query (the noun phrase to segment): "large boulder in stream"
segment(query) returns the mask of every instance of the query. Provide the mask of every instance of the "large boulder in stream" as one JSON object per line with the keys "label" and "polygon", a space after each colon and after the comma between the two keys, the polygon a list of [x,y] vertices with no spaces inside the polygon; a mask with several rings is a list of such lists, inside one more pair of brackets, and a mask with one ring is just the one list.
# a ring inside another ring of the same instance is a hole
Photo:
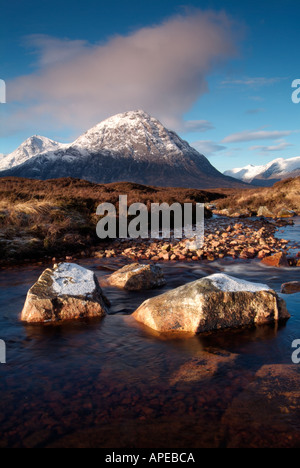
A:
{"label": "large boulder in stream", "polygon": [[21,320],[28,322],[33,322],[37,323],[46,322],[54,322],[73,319],[96,317],[103,317],[107,312],[107,306],[109,302],[104,295],[94,273],[76,264],[68,263],[62,263],[51,269],[49,268],[44,271],[38,280],[29,290],[21,316]]}
{"label": "large boulder in stream", "polygon": [[150,289],[157,288],[163,286],[166,282],[162,271],[160,267],[156,265],[143,264],[133,263],[122,268],[113,273],[108,279],[108,281],[111,285],[128,290],[137,291],[137,290]]}
{"label": "large boulder in stream", "polygon": [[290,317],[287,311],[284,301],[278,297],[276,293],[266,285],[253,283],[234,278],[223,274],[214,274],[147,300],[134,312],[133,317],[138,321],[159,332],[190,332],[194,334],[214,330],[269,323]]}

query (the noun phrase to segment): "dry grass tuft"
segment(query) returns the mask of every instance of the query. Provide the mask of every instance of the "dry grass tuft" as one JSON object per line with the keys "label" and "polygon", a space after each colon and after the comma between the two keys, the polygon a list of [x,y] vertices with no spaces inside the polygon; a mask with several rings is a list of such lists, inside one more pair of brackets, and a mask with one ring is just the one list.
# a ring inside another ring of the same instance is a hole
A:
{"label": "dry grass tuft", "polygon": [[261,206],[265,206],[276,215],[283,209],[292,210],[299,214],[300,214],[300,177],[288,179],[275,183],[273,187],[267,188],[256,188],[244,190],[235,190],[228,194],[227,198],[218,200],[215,203],[220,210],[227,209],[231,212],[240,210],[247,209],[255,214]]}

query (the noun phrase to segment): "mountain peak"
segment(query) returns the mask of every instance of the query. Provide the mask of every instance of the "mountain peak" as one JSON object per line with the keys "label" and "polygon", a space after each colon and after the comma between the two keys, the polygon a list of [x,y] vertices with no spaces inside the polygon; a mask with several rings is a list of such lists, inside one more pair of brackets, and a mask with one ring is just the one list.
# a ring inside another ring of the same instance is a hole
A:
{"label": "mountain peak", "polygon": [[125,127],[132,128],[133,126],[136,130],[140,126],[150,125],[152,126],[159,126],[163,128],[163,126],[158,120],[151,116],[143,110],[138,110],[134,111],[129,111],[122,113],[117,114],[107,118],[96,125],[86,132],[84,134],[100,131],[104,128],[112,128],[116,130],[121,130]]}
{"label": "mountain peak", "polygon": [[17,166],[21,164],[41,153],[57,150],[60,144],[46,137],[41,136],[37,135],[33,135],[25,140],[15,151],[1,158],[0,163],[0,171],[3,170],[12,168]]}
{"label": "mountain peak", "polygon": [[177,163],[184,158],[184,152],[193,152],[204,158],[179,137],[175,133],[168,130],[156,119],[151,116],[143,110],[137,110],[118,114],[108,118],[98,124],[86,132],[75,141],[72,146],[80,152],[84,151],[93,152],[109,151],[114,154],[122,154],[122,157],[127,159],[159,161],[163,158],[167,159],[171,157]]}
{"label": "mountain peak", "polygon": [[157,120],[142,110],[134,110],[112,116],[98,124],[86,132],[69,145],[57,143],[43,137],[34,136],[24,142],[16,151],[0,161],[1,176],[15,176],[45,179],[63,177],[73,177],[89,180],[93,182],[106,183],[120,181],[134,182],[149,185],[197,188],[218,187],[230,187],[242,184],[223,175],[213,167],[207,159],[174,132],[167,129]]}

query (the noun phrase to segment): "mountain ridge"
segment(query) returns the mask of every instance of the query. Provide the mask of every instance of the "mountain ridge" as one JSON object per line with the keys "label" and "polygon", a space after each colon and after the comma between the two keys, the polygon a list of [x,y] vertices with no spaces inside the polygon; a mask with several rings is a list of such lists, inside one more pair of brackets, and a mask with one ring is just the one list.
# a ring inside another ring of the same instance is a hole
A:
{"label": "mountain ridge", "polygon": [[300,157],[295,157],[290,159],[278,158],[273,160],[265,165],[258,166],[250,165],[240,168],[235,168],[224,172],[225,175],[233,177],[256,186],[271,186],[278,181],[292,177],[300,176]]}
{"label": "mountain ridge", "polygon": [[[99,123],[80,136],[72,144],[61,144],[42,137],[40,142],[34,140],[35,146],[26,156],[23,150],[24,146],[30,139],[26,140],[14,153],[1,160],[2,166],[0,177],[16,176],[44,180],[65,177],[72,177],[87,180],[98,183],[108,183],[120,181],[134,182],[148,185],[198,188],[239,187],[246,185],[233,178],[225,176],[212,166],[205,156],[201,154],[182,139],[174,132],[165,128],[159,121],[142,110],[138,110],[115,115]],[[3,169],[3,165],[6,158],[11,163],[10,167]],[[13,159],[12,155],[17,152],[18,158]],[[46,149],[39,150],[39,146]]]}

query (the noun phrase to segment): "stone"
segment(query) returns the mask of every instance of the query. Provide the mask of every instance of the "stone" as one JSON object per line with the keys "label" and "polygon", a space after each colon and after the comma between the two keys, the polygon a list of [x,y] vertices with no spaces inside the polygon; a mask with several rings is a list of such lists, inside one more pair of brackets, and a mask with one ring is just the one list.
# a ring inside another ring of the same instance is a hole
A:
{"label": "stone", "polygon": [[262,264],[273,267],[289,267],[289,264],[286,256],[283,252],[279,252],[273,255],[269,256],[268,256],[262,259],[261,262]]}
{"label": "stone", "polygon": [[293,282],[289,282],[282,284],[281,289],[281,293],[284,294],[292,294],[300,292],[300,283],[299,281],[295,281]]}
{"label": "stone", "polygon": [[222,350],[217,349],[210,352],[202,351],[200,356],[189,359],[186,363],[182,364],[178,370],[174,372],[170,379],[170,385],[175,385],[178,383],[187,382],[187,383],[209,379],[215,375],[219,370],[227,365],[234,364],[239,355]]}
{"label": "stone", "polygon": [[54,265],[53,269],[48,268],[42,274],[38,280],[29,290],[21,316],[22,321],[37,323],[54,322],[81,318],[100,317],[106,315],[109,302],[104,295],[96,277],[93,272],[73,263],[61,263],[58,265]]}
{"label": "stone", "polygon": [[278,214],[278,217],[283,218],[289,218],[293,217],[297,215],[295,211],[291,210],[289,210],[284,208],[280,210]]}
{"label": "stone", "polygon": [[290,316],[287,311],[284,301],[278,297],[276,293],[266,285],[252,283],[231,277],[224,274],[215,274],[187,284],[156,297],[147,300],[133,313],[133,317],[138,321],[159,332],[185,332],[195,334],[214,330],[259,324],[270,323],[283,319],[288,319]]}
{"label": "stone", "polygon": [[251,259],[255,258],[256,254],[257,253],[253,250],[255,249],[245,249],[240,253],[240,257],[244,259]]}
{"label": "stone", "polygon": [[166,282],[161,268],[156,265],[152,265],[135,263],[133,264],[127,265],[114,273],[108,278],[108,281],[111,285],[128,290],[136,290],[151,289],[163,286]]}
{"label": "stone", "polygon": [[269,207],[264,206],[260,206],[257,212],[257,216],[260,217],[268,217],[273,218],[274,216],[274,214],[267,208]]}
{"label": "stone", "polygon": [[258,253],[258,257],[259,259],[263,259],[264,258],[270,254],[270,251],[268,250],[260,250]]}

